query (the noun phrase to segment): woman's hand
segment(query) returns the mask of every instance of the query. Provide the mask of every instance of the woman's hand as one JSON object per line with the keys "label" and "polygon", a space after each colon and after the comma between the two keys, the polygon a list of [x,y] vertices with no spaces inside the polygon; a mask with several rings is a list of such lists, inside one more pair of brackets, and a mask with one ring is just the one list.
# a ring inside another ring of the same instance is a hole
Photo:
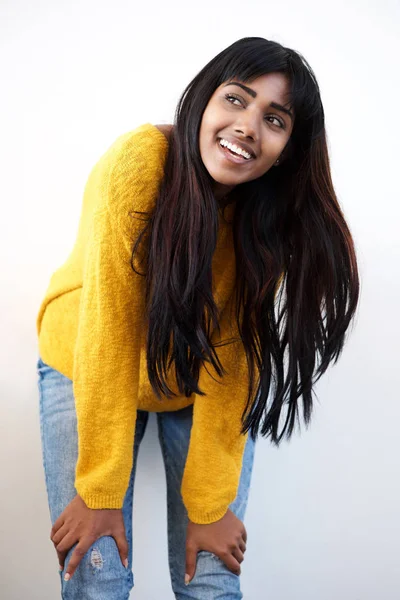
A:
{"label": "woman's hand", "polygon": [[244,559],[243,555],[246,550],[247,532],[243,524],[229,508],[227,512],[220,520],[210,524],[197,524],[189,521],[187,529],[186,544],[186,574],[189,578],[185,577],[185,583],[189,583],[193,579],[196,570],[197,554],[200,550],[208,551],[216,555],[224,562],[228,569],[237,575],[241,574],[240,564]]}
{"label": "woman's hand", "polygon": [[127,569],[128,563],[128,545],[125,534],[125,527],[122,513],[122,509],[89,509],[80,496],[76,495],[55,522],[52,528],[50,537],[56,549],[61,570],[63,569],[66,556],[68,552],[76,542],[78,543],[71,556],[64,579],[70,580],[81,560],[90,547],[100,536],[112,536],[116,542],[123,566]]}

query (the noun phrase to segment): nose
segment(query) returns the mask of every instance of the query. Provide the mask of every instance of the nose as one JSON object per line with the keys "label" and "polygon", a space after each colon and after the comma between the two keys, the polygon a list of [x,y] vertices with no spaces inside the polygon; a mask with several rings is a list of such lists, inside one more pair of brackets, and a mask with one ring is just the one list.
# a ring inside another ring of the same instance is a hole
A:
{"label": "nose", "polygon": [[235,128],[235,131],[255,141],[258,136],[258,129],[257,118],[255,115],[251,115],[249,110],[245,112],[247,112],[246,116],[242,115]]}

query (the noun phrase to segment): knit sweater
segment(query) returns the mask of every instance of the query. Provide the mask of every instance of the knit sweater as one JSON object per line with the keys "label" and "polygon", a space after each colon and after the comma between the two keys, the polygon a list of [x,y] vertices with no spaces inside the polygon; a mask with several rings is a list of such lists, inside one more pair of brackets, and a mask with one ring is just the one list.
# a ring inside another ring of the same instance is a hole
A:
{"label": "knit sweater", "polygon": [[[132,211],[151,211],[154,207],[157,193],[163,177],[169,140],[153,124],[147,123],[118,137],[93,167],[85,186],[77,237],[70,256],[52,275],[37,317],[40,356],[44,362],[72,380],[78,426],[78,458],[76,468],[75,488],[89,508],[122,508],[133,463],[133,450],[137,409],[153,412],[179,410],[193,403],[193,423],[181,488],[182,499],[192,522],[207,524],[221,519],[237,494],[247,434],[241,434],[241,417],[247,398],[248,372],[244,348],[235,326],[232,295],[236,271],[232,226],[220,218],[218,237],[212,263],[213,293],[220,315],[220,336],[215,329],[211,338],[213,344],[229,339],[235,342],[215,348],[226,372],[221,379],[210,364],[200,369],[199,386],[206,396],[193,394],[188,398],[179,392],[172,369],[167,380],[176,397],[159,400],[152,389],[147,374],[144,317],[145,278],[133,271],[130,262],[134,242],[145,221],[132,217]],[[233,217],[234,205],[228,205],[224,215],[228,221]]]}

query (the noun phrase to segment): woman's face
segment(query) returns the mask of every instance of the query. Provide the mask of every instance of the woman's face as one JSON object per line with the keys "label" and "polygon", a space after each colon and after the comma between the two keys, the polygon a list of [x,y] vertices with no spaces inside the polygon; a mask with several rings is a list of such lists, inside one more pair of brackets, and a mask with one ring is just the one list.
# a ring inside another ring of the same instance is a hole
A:
{"label": "woman's face", "polygon": [[[214,181],[214,192],[218,200],[239,184],[256,179],[269,170],[280,156],[291,135],[294,122],[294,113],[284,112],[288,102],[289,82],[286,76],[280,73],[269,73],[256,79],[250,84],[244,84],[237,79],[229,80],[217,88],[210,99],[202,118],[199,137],[200,154],[204,164]],[[232,143],[251,154],[251,158],[239,156],[220,144]]]}

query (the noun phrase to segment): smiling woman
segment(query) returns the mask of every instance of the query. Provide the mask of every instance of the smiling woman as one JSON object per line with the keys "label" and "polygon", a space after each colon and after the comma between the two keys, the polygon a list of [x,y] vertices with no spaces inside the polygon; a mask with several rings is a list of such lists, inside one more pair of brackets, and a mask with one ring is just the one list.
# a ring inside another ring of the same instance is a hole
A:
{"label": "smiling woman", "polygon": [[[233,190],[235,186],[261,177],[279,160],[290,138],[293,127],[293,112],[283,106],[290,101],[290,81],[286,75],[279,73],[269,73],[254,79],[250,87],[234,80],[220,84],[212,95],[204,112],[201,123],[199,141],[202,161],[215,182],[214,187],[217,198]],[[247,152],[247,158],[232,156],[238,149]],[[227,93],[227,88],[242,89],[242,95]],[[231,152],[221,147],[221,139],[226,141],[225,147],[231,143]],[[231,165],[243,165],[242,170]]]}
{"label": "smiling woman", "polygon": [[120,136],[95,164],[85,187],[79,236],[69,258],[52,277],[37,319],[40,355],[38,363],[43,458],[52,523],[51,537],[60,560],[64,596],[71,599],[104,598],[115,600],[128,597],[132,585],[132,501],[138,451],[150,412],[156,412],[167,480],[169,563],[175,598],[242,598],[239,576],[248,538],[243,521],[249,493],[256,437],[259,433],[278,446],[284,435],[290,439],[302,406],[305,424],[311,420],[313,384],[339,356],[358,301],[359,285],[353,240],[334,191],[330,170],[322,102],[314,73],[301,54],[272,41],[253,37],[240,39],[214,57],[187,86],[178,103],[174,123],[169,126],[142,125]]}

